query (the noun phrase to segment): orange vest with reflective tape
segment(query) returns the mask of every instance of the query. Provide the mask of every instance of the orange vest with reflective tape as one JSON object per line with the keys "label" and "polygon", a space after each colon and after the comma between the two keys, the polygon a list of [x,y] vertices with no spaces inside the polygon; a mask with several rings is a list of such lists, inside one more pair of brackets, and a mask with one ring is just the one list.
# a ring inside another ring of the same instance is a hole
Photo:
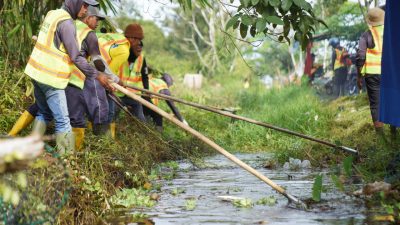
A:
{"label": "orange vest with reflective tape", "polygon": [[54,10],[48,12],[41,26],[37,41],[28,62],[24,72],[29,76],[36,81],[58,89],[65,89],[69,81],[71,73],[71,68],[72,62],[69,55],[57,48],[54,43],[54,38],[58,24],[63,21],[70,19],[72,19],[69,13],[62,9]]}
{"label": "orange vest with reflective tape", "polygon": [[383,41],[384,25],[380,25],[380,26],[369,27],[374,41],[375,46],[373,49],[367,48],[366,56],[366,60],[361,72],[362,75],[369,74],[381,74],[381,65],[382,53]]}
{"label": "orange vest with reflective tape", "polygon": [[[149,90],[153,92],[158,93],[162,90],[168,89],[168,86],[164,80],[157,78],[151,78],[149,76]],[[159,102],[159,99],[157,98],[152,98],[152,101],[154,105],[158,106]]]}
{"label": "orange vest with reflective tape", "polygon": [[336,57],[334,65],[334,70],[338,69],[339,68],[344,67],[345,65],[342,59],[343,53],[345,52],[344,48],[343,50],[336,49],[336,48],[334,49],[336,53]]}

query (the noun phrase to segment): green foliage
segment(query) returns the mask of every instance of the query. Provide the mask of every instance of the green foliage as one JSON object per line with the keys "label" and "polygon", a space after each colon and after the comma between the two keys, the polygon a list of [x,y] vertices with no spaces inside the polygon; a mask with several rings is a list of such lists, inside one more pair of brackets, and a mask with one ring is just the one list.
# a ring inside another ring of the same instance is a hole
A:
{"label": "green foliage", "polygon": [[192,198],[193,199],[189,199],[185,201],[185,209],[188,211],[193,211],[196,207],[196,201],[197,203],[196,199]]}
{"label": "green foliage", "polygon": [[321,195],[323,187],[322,182],[323,176],[324,175],[321,174],[317,175],[314,181],[313,187],[312,190],[312,199],[317,202],[319,202],[321,199]]}
{"label": "green foliage", "polygon": [[346,40],[354,41],[358,41],[361,34],[368,29],[367,24],[366,24],[359,6],[358,3],[344,2],[346,3],[335,5],[331,5],[329,6],[336,10],[329,17],[327,16],[326,22],[332,35],[335,36],[340,37]]}
{"label": "green foliage", "polygon": [[251,199],[246,198],[242,199],[233,200],[233,202],[232,202],[235,207],[240,208],[251,208],[255,205],[254,204]]}
{"label": "green foliage", "polygon": [[352,167],[353,157],[351,156],[346,157],[343,161],[343,167],[346,175],[349,177],[352,175]]}
{"label": "green foliage", "polygon": [[344,192],[344,186],[343,184],[338,177],[339,176],[334,175],[336,174],[331,174],[331,179],[334,184],[336,187],[337,188],[341,191]]}
{"label": "green foliage", "polygon": [[277,204],[277,200],[276,197],[272,196],[267,196],[269,197],[265,197],[260,199],[255,203],[258,205],[264,205],[273,206]]}
{"label": "green foliage", "polygon": [[[289,30],[293,30],[295,33],[294,39],[300,42],[304,50],[309,40],[311,40],[313,33],[322,21],[317,18],[313,12],[311,4],[303,0],[285,0],[283,1],[275,0],[253,1],[247,0],[241,0],[239,6],[235,15],[231,17],[226,26],[226,31],[230,28],[237,29],[235,28],[240,27],[240,34],[243,39],[249,34],[254,38],[257,34],[272,35],[276,35],[281,42],[284,40],[290,42]],[[283,26],[283,32],[275,33],[274,29],[279,25]]]}
{"label": "green foliage", "polygon": [[[42,21],[49,10],[52,10],[61,7],[63,0],[50,0],[46,1],[28,0],[21,1],[9,0],[4,0],[3,4],[0,5],[0,47],[1,45],[0,54],[3,56],[8,56],[10,61],[13,62],[13,66],[19,67],[25,64],[31,52],[33,45],[33,43],[31,39],[33,35],[37,35]],[[107,9],[115,13],[116,11],[112,4],[111,0],[100,0],[99,2],[101,7],[107,11]]]}
{"label": "green foliage", "polygon": [[110,202],[113,206],[118,207],[130,208],[143,207],[152,207],[155,205],[155,201],[151,200],[146,191],[142,189],[121,189],[123,190],[118,190],[115,195],[114,195],[110,198]]}
{"label": "green foliage", "polygon": [[171,195],[176,196],[180,194],[184,193],[187,191],[183,188],[174,188],[171,192],[170,191]]}

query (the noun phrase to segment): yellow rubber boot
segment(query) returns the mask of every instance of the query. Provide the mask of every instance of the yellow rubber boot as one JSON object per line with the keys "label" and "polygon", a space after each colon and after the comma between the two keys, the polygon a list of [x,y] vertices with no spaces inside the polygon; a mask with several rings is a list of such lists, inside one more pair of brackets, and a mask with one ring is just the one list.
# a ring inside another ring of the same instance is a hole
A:
{"label": "yellow rubber boot", "polygon": [[93,125],[92,122],[88,121],[87,124],[87,128],[92,130],[93,129]]}
{"label": "yellow rubber boot", "polygon": [[10,136],[15,136],[21,132],[24,129],[32,123],[34,119],[34,116],[29,113],[29,112],[25,110],[21,116],[18,119],[8,134]]}
{"label": "yellow rubber boot", "polygon": [[110,123],[110,131],[111,137],[114,141],[115,140],[116,134],[116,123],[114,122],[112,123]]}
{"label": "yellow rubber boot", "polygon": [[85,133],[85,128],[74,128],[73,126],[72,130],[75,136],[75,150],[80,151],[82,150],[83,144]]}

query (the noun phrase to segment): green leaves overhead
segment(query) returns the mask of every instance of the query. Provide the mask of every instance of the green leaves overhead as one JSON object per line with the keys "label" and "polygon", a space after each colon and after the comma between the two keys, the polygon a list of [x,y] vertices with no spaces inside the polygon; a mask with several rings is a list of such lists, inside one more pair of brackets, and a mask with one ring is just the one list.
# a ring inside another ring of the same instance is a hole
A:
{"label": "green leaves overhead", "polygon": [[267,21],[273,24],[281,25],[285,24],[283,22],[279,17],[275,16],[269,16],[265,18],[266,20]]}
{"label": "green leaves overhead", "polygon": [[[284,41],[289,42],[292,38],[301,43],[302,48],[305,49],[315,30],[320,23],[325,24],[320,19],[316,17],[312,10],[312,5],[305,0],[240,0],[240,4],[235,15],[230,19],[226,25],[226,29],[238,27],[242,38],[246,37],[249,32],[251,36],[262,35],[271,35],[276,36],[278,41]],[[293,34],[295,36],[288,36]]]}
{"label": "green leaves overhead", "polygon": [[283,11],[287,12],[290,8],[292,6],[293,2],[292,0],[282,0],[281,7]]}

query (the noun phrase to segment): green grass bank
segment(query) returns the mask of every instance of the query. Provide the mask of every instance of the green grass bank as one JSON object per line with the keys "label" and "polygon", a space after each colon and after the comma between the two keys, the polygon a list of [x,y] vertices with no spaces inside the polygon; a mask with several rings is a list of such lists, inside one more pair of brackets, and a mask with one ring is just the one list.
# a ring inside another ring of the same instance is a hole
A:
{"label": "green grass bank", "polygon": [[[68,166],[64,168],[61,160],[53,160],[48,153],[33,164],[33,169],[26,171],[29,183],[36,185],[37,189],[30,189],[28,200],[24,201],[25,208],[18,215],[31,215],[33,209],[37,212],[51,212],[62,205],[56,221],[61,224],[94,224],[115,213],[115,209],[122,205],[139,206],[150,204],[148,197],[151,192],[157,192],[157,187],[150,184],[161,176],[160,165],[164,162],[185,158],[196,162],[213,151],[188,134],[168,122],[165,123],[165,133],[156,133],[151,126],[141,124],[122,115],[118,128],[118,138],[116,142],[108,138],[100,139],[89,134],[85,141],[85,149],[68,159]],[[204,80],[204,87],[199,90],[190,90],[184,87],[179,77],[171,89],[174,95],[189,101],[223,108],[229,107],[238,109],[237,114],[332,142],[341,145],[357,148],[360,152],[360,157],[355,165],[359,174],[367,182],[384,179],[386,166],[396,153],[398,144],[387,135],[386,141],[376,136],[371,122],[367,98],[365,94],[341,98],[334,101],[325,101],[315,94],[313,89],[307,86],[290,85],[283,88],[266,89],[254,76],[249,89],[244,89],[241,76],[220,76]],[[179,109],[192,127],[201,132],[229,151],[234,152],[272,152],[279,163],[287,161],[289,157],[311,160],[313,166],[324,167],[340,163],[348,155],[312,142],[241,121],[235,121],[209,112],[178,104]],[[9,67],[10,62],[1,62],[0,67],[0,134],[6,134],[23,110],[32,103],[32,86],[28,78],[20,71]],[[115,196],[124,196],[127,192],[120,193],[121,188],[136,188],[135,199],[144,199],[139,202],[115,202]],[[60,200],[65,192],[69,192],[69,199],[66,203]],[[68,183],[63,175],[65,172],[69,175]],[[29,129],[22,134],[29,134]],[[162,108],[166,109],[166,105],[162,104]]]}

